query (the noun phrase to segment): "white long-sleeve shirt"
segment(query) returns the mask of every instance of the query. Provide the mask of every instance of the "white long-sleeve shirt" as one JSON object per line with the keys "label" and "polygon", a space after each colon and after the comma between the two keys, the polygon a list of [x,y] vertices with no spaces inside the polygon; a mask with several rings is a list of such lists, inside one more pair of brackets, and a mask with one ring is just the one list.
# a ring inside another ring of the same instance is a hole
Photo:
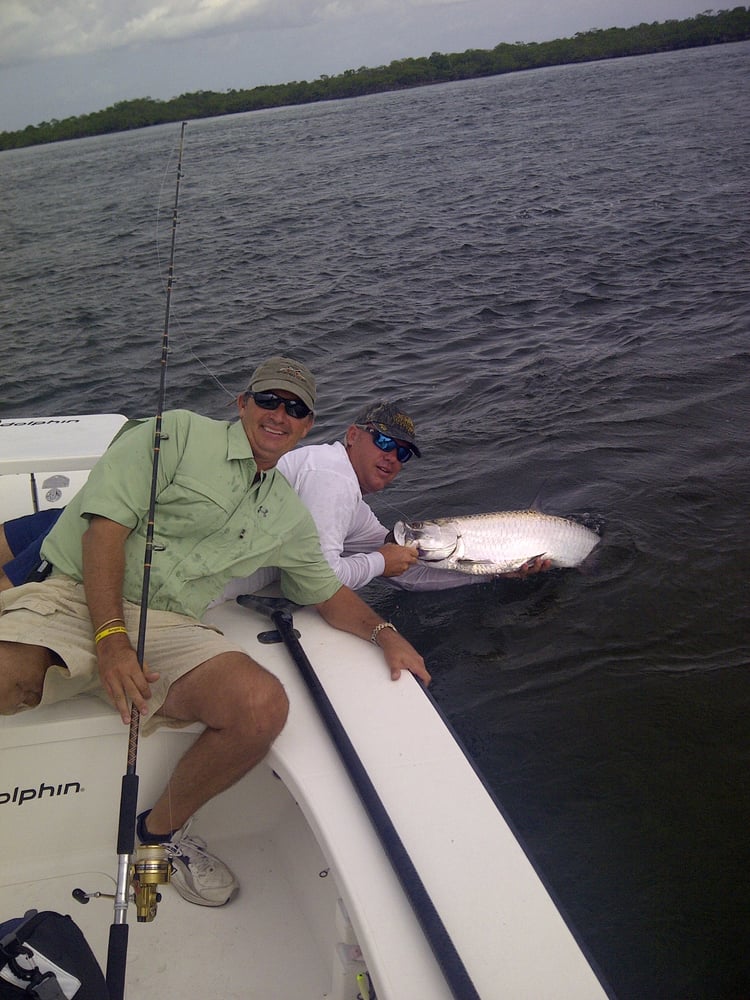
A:
{"label": "white long-sleeve shirt", "polygon": [[[340,581],[351,589],[360,589],[385,571],[385,559],[377,549],[384,544],[388,532],[364,500],[356,475],[343,444],[337,443],[304,446],[282,456],[277,467],[293,487],[309,510],[317,526],[323,555]],[[387,582],[400,588],[416,590],[445,589],[482,582],[483,578],[418,564],[399,576],[385,578]],[[273,572],[262,571],[249,578],[230,582],[223,593],[222,600],[232,599],[240,594],[257,591],[275,579]]]}

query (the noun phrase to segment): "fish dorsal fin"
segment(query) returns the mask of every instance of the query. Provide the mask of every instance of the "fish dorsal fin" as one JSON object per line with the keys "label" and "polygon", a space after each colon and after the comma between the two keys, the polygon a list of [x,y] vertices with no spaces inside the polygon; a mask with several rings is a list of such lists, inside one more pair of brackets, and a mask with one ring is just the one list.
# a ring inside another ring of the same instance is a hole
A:
{"label": "fish dorsal fin", "polygon": [[545,479],[539,487],[530,504],[526,508],[527,511],[538,513],[546,513],[543,497],[548,480]]}

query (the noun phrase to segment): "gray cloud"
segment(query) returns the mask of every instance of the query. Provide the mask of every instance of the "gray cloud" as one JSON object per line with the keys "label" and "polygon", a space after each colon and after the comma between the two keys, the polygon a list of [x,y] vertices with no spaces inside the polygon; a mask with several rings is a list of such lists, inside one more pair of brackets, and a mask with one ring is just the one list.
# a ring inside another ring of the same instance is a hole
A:
{"label": "gray cloud", "polygon": [[165,100],[187,91],[237,89],[338,74],[345,69],[381,65],[400,58],[494,46],[501,41],[540,41],[591,29],[695,15],[694,0],[0,0],[0,130],[91,112],[119,101],[148,96]]}
{"label": "gray cloud", "polygon": [[148,43],[168,41],[226,33],[235,30],[275,30],[301,27],[323,21],[340,21],[357,17],[361,14],[396,14],[405,7],[441,6],[458,0],[305,0],[163,0],[123,0],[4,0],[0,5],[0,61],[6,65],[40,59],[72,56]]}

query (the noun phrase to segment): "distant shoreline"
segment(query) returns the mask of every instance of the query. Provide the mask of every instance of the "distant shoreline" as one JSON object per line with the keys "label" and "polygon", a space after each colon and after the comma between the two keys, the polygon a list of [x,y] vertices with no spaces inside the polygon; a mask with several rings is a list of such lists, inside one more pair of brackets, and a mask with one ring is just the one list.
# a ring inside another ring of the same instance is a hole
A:
{"label": "distant shoreline", "polygon": [[730,10],[698,14],[691,18],[620,28],[600,29],[577,33],[573,36],[540,43],[500,43],[492,49],[470,49],[461,53],[445,54],[434,52],[428,57],[402,59],[374,68],[362,67],[333,76],[323,75],[313,82],[299,81],[275,85],[261,85],[248,90],[198,91],[163,101],[148,97],[118,102],[105,110],[28,126],[21,130],[0,132],[0,151],[143,128],[154,125],[333,100],[406,89],[433,84],[498,75],[532,69],[677,50],[742,41],[750,38],[750,8],[740,6]]}

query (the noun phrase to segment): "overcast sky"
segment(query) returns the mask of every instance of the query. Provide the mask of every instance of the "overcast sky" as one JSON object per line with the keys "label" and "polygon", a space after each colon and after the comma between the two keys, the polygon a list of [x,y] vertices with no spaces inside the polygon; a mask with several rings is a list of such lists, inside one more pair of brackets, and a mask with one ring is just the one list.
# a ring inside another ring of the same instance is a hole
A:
{"label": "overcast sky", "polygon": [[188,91],[242,89],[262,84],[315,79],[322,74],[334,75],[346,69],[380,65],[405,57],[492,47],[500,42],[541,41],[592,29],[690,17],[705,9],[695,0],[0,0],[0,131],[99,110],[120,101],[141,97],[168,99]]}

